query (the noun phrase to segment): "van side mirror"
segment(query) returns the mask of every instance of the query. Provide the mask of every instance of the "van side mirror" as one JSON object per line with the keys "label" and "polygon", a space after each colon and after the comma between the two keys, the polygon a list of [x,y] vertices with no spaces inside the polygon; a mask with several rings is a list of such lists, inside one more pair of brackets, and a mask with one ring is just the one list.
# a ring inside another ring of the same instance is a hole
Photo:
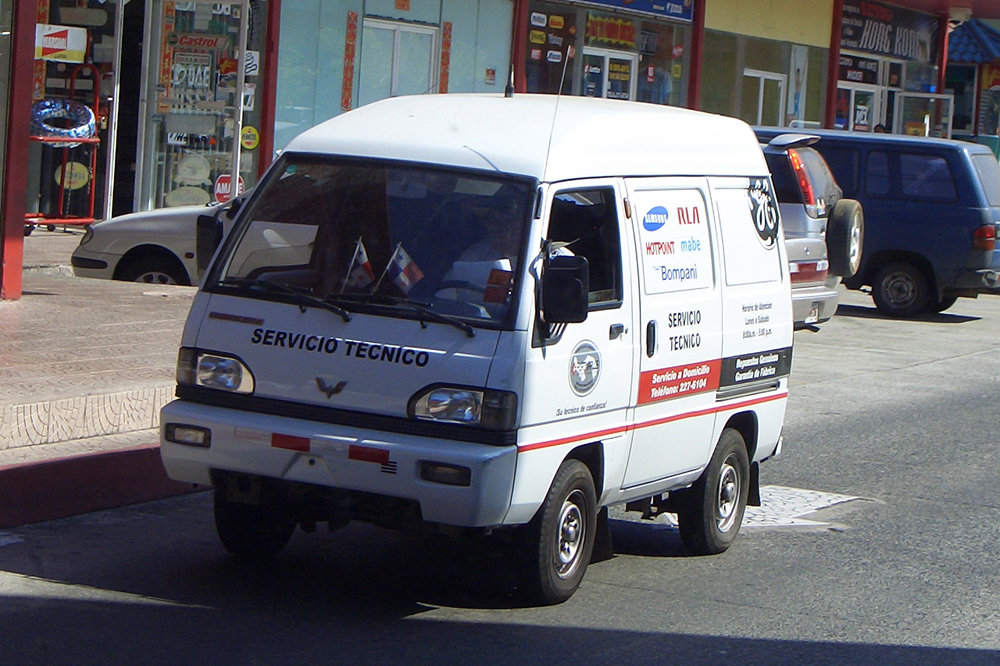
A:
{"label": "van side mirror", "polygon": [[196,262],[199,276],[203,274],[207,269],[212,257],[223,238],[223,224],[216,214],[202,214],[197,217],[196,224]]}
{"label": "van side mirror", "polygon": [[555,256],[546,261],[543,269],[541,291],[541,318],[546,324],[577,323],[585,321],[588,313],[589,273],[589,263],[584,256]]}

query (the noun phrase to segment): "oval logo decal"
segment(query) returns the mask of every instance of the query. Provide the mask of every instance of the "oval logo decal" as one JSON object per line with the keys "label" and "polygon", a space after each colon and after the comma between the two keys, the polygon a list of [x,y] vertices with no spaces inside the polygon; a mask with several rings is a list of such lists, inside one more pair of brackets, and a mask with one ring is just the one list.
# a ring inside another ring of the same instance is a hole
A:
{"label": "oval logo decal", "polygon": [[597,384],[600,375],[601,365],[600,353],[594,344],[589,341],[582,341],[575,347],[570,360],[570,384],[573,391],[578,395],[582,396],[591,392]]}
{"label": "oval logo decal", "polygon": [[642,223],[645,230],[650,231],[655,231],[661,228],[667,223],[669,216],[667,209],[662,206],[656,206],[648,211],[644,216]]}

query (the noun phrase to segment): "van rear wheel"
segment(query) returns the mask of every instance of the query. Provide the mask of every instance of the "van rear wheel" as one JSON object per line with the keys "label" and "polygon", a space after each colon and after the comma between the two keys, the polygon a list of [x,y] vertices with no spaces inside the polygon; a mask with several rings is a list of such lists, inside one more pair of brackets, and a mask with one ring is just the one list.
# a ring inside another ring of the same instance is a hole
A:
{"label": "van rear wheel", "polygon": [[536,601],[545,604],[560,603],[570,598],[579,586],[590,560],[596,535],[596,496],[593,479],[588,468],[579,460],[565,460],[559,468],[543,503],[525,534],[528,555],[526,581],[528,589]]}
{"label": "van rear wheel", "polygon": [[926,276],[918,267],[906,262],[895,262],[883,266],[876,274],[872,287],[872,297],[878,310],[887,315],[895,317],[912,317],[926,310],[931,302],[931,293]]}
{"label": "van rear wheel", "polygon": [[684,491],[678,513],[678,522],[681,539],[688,550],[699,555],[717,554],[727,550],[734,540],[741,526],[747,503],[750,477],[748,453],[743,437],[737,430],[728,428],[723,432],[709,464],[692,487]]}

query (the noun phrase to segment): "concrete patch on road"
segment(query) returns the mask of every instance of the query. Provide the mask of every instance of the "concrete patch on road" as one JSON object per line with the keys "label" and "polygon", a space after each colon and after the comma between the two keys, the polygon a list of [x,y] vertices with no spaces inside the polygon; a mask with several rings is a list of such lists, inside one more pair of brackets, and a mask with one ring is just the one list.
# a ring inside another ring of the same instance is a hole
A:
{"label": "concrete patch on road", "polygon": [[804,516],[833,506],[860,499],[857,497],[819,491],[779,486],[761,486],[761,507],[747,507],[742,526],[744,528],[779,527],[826,527],[831,523],[803,518]]}

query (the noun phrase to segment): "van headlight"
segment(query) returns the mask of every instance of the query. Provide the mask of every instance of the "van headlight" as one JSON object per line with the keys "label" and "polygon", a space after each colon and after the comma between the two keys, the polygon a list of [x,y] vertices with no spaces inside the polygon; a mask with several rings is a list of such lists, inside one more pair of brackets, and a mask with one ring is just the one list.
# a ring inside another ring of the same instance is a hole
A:
{"label": "van headlight", "polygon": [[410,399],[408,408],[409,414],[412,418],[431,421],[463,424],[498,430],[509,430],[515,428],[517,405],[517,395],[510,392],[464,387],[456,387],[436,385],[421,390]]}
{"label": "van headlight", "polygon": [[179,385],[197,386],[239,393],[252,393],[254,389],[254,379],[248,368],[237,358],[202,351],[190,348],[181,348],[178,357],[176,379]]}

